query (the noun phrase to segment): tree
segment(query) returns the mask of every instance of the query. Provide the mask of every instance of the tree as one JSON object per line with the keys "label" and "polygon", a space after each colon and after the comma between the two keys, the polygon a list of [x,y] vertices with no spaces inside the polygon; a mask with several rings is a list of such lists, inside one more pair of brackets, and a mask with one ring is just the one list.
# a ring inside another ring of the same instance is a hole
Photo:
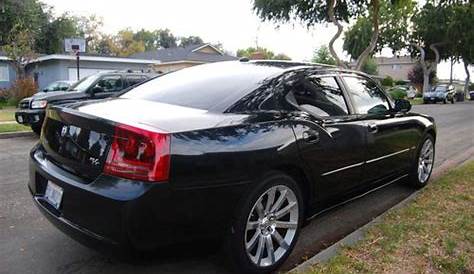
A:
{"label": "tree", "polygon": [[134,40],[134,32],[128,29],[126,29],[118,32],[111,40],[114,43],[110,47],[110,49],[114,55],[119,56],[129,56],[133,54],[145,51],[145,46],[143,41],[138,41]]}
{"label": "tree", "polygon": [[77,37],[81,36],[78,27],[78,23],[76,18],[69,16],[67,13],[53,19],[41,30],[39,35],[35,38],[35,47],[38,52],[49,54],[58,53],[64,52],[64,38]]}
{"label": "tree", "polygon": [[[398,52],[406,47],[409,39],[410,18],[414,14],[416,3],[411,0],[400,0],[396,1],[388,0],[381,0],[380,5],[379,35],[373,51],[371,55],[385,47],[391,48],[394,53]],[[368,47],[373,36],[372,24],[370,16],[361,16],[356,21],[344,34],[344,40],[343,49],[348,52],[352,59],[357,60],[366,48]]]}
{"label": "tree", "polygon": [[180,37],[179,40],[179,46],[181,47],[185,47],[191,45],[203,44],[204,43],[202,39],[198,36],[189,36],[187,37]]}
{"label": "tree", "polygon": [[[420,63],[417,63],[408,73],[408,78],[410,81],[410,83],[414,85],[419,91],[423,91],[424,79],[424,74],[423,69]],[[436,71],[431,71],[428,79],[429,83],[429,85],[433,84],[436,77]]]}
{"label": "tree", "polygon": [[25,78],[25,66],[33,59],[38,57],[33,48],[34,42],[34,37],[33,33],[26,29],[20,24],[16,24],[18,25],[14,25],[8,36],[7,45],[3,46],[2,49],[6,54],[14,68],[16,72],[17,78],[21,79]]}
{"label": "tree", "polygon": [[160,43],[160,47],[165,48],[170,48],[177,47],[177,38],[172,34],[170,30],[166,29],[159,31]]}
{"label": "tree", "polygon": [[86,16],[74,17],[77,25],[77,29],[79,36],[84,38],[86,42],[86,47],[89,52],[96,52],[97,45],[100,43],[101,37],[103,35],[100,31],[100,29],[103,25],[103,19],[94,15],[92,15],[87,17]]}
{"label": "tree", "polygon": [[368,74],[373,75],[378,75],[377,64],[373,58],[368,58],[360,70]]}
{"label": "tree", "polygon": [[315,63],[325,64],[332,65],[336,65],[336,61],[331,55],[327,46],[324,45],[319,48],[320,49],[315,50],[312,58],[311,61]]}
{"label": "tree", "polygon": [[280,53],[274,56],[275,61],[276,60],[289,60],[287,61],[291,60],[291,58],[285,54],[284,53]]}
{"label": "tree", "polygon": [[356,68],[360,69],[375,48],[378,37],[379,29],[379,20],[380,0],[336,0],[316,1],[312,0],[290,1],[254,0],[253,8],[261,19],[277,22],[287,22],[291,20],[295,20],[304,23],[308,27],[312,26],[318,23],[332,23],[336,26],[338,30],[329,43],[329,51],[339,66],[346,66],[334,51],[334,43],[341,34],[343,30],[343,26],[341,22],[349,23],[349,20],[359,15],[364,15],[369,8],[372,14],[371,19],[373,31],[368,46],[362,51],[357,59]]}

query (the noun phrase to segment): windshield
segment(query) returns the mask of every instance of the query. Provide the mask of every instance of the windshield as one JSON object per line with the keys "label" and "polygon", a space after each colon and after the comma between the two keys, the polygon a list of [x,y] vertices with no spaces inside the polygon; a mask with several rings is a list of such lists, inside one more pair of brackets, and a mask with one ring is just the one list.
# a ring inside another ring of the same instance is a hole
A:
{"label": "windshield", "polygon": [[446,92],[446,86],[436,86],[434,89],[435,92]]}
{"label": "windshield", "polygon": [[229,62],[216,63],[204,65],[200,65],[163,75],[138,86],[125,93],[120,97],[135,99],[141,99],[170,104],[207,110],[209,110],[217,105],[230,105],[232,100],[239,99],[262,83],[265,79],[281,69],[275,67]]}
{"label": "windshield", "polygon": [[69,91],[74,91],[83,92],[87,90],[100,76],[99,74],[96,74],[85,77],[78,82],[69,88]]}

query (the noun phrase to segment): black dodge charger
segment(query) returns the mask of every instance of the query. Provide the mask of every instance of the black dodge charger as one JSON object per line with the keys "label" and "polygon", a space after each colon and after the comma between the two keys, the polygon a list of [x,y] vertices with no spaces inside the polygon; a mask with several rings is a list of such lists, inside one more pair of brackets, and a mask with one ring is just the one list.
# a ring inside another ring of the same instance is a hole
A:
{"label": "black dodge charger", "polygon": [[80,242],[94,246],[137,252],[145,252],[183,241],[214,239],[223,239],[223,249],[237,271],[248,273],[270,272],[278,268],[292,251],[303,223],[320,212],[378,187],[401,180],[407,181],[415,187],[425,187],[433,166],[436,132],[433,117],[410,112],[410,103],[404,100],[393,101],[373,80],[361,73],[321,65],[273,61],[247,61],[243,60],[202,65],[167,74],[148,81],[115,98],[49,107],[39,143],[31,150],[29,188],[39,209],[56,226]]}

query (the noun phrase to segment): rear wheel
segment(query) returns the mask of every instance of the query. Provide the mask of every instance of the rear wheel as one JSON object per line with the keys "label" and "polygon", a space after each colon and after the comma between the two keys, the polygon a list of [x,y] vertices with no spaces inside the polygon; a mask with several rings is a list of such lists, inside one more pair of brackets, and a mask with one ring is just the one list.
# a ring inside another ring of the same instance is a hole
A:
{"label": "rear wheel", "polygon": [[267,177],[262,184],[250,193],[238,210],[232,228],[232,232],[228,239],[227,252],[232,265],[239,273],[267,273],[276,270],[285,260],[289,255],[294,247],[298,236],[303,217],[303,203],[301,194],[297,184],[291,177],[278,173]]}
{"label": "rear wheel", "polygon": [[435,151],[434,140],[433,136],[428,134],[425,137],[418,150],[416,161],[414,163],[410,176],[410,183],[415,187],[420,188],[425,187],[431,175],[434,163]]}

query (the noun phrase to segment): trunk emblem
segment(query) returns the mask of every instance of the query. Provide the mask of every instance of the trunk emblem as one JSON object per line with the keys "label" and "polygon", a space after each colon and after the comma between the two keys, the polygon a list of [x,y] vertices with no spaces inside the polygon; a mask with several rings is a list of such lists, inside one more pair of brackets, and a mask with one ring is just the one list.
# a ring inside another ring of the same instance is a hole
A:
{"label": "trunk emblem", "polygon": [[89,157],[89,161],[90,161],[92,165],[98,166],[99,164],[99,159],[93,157]]}

